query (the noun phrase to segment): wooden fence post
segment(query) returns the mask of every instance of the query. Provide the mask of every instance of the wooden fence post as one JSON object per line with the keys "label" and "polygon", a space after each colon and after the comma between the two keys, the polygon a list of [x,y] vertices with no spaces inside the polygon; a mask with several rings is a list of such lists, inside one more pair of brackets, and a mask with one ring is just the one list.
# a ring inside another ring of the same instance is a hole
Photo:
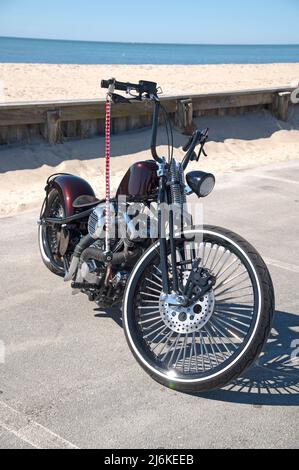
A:
{"label": "wooden fence post", "polygon": [[60,118],[60,111],[56,110],[49,110],[51,111],[47,111],[46,126],[46,137],[49,144],[54,144],[61,143],[62,141],[61,127]]}
{"label": "wooden fence post", "polygon": [[189,135],[193,132],[195,127],[193,121],[193,103],[191,98],[180,100],[177,101],[177,108],[175,118],[175,124],[183,134]]}
{"label": "wooden fence post", "polygon": [[272,106],[272,111],[275,117],[280,120],[283,121],[287,121],[288,119],[289,106],[290,102],[291,94],[290,92],[280,92],[275,95],[274,100]]}

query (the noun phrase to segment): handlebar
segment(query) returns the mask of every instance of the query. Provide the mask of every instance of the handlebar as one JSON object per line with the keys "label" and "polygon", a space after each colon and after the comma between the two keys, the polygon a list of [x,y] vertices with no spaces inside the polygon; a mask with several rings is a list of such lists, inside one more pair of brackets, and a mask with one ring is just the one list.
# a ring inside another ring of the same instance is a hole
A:
{"label": "handlebar", "polygon": [[[142,100],[142,98],[151,99],[155,105],[154,109],[152,129],[152,133],[151,152],[154,159],[157,163],[162,163],[163,159],[158,156],[156,148],[157,134],[158,125],[159,121],[160,103],[158,96],[158,88],[157,83],[143,80],[136,84],[128,82],[119,82],[113,78],[111,79],[101,81],[101,87],[108,89],[111,87],[113,91],[109,91],[112,96],[114,90],[122,91],[130,94],[133,91],[137,92],[138,96],[133,95],[133,99]],[[203,148],[208,138],[208,128],[203,131],[196,130],[183,148],[186,153],[182,163],[183,168],[185,169],[190,161],[191,160],[199,159],[202,152],[204,152]],[[201,148],[198,156],[194,153],[195,148],[198,144],[201,144]],[[117,103],[126,102],[121,100],[121,96],[118,96]],[[123,100],[127,100],[124,97]]]}
{"label": "handlebar", "polygon": [[[137,92],[139,96],[135,96],[132,98],[139,100],[143,98],[151,99],[155,103],[154,111],[152,129],[152,133],[151,152],[154,159],[157,163],[161,163],[162,159],[158,156],[156,148],[157,134],[160,106],[160,102],[158,98],[158,87],[157,83],[143,80],[136,84],[128,82],[119,82],[112,78],[108,80],[101,80],[101,87],[109,89],[112,85],[112,89],[129,93],[133,91]],[[121,97],[118,97],[117,102],[122,102]]]}
{"label": "handlebar", "polygon": [[143,80],[136,84],[128,82],[127,83],[123,82],[116,81],[115,79],[111,79],[107,80],[101,80],[101,88],[109,88],[112,84],[115,90],[122,91],[129,93],[132,91],[136,91],[139,95],[140,99],[144,94],[147,97],[157,96],[158,92],[157,83]]}

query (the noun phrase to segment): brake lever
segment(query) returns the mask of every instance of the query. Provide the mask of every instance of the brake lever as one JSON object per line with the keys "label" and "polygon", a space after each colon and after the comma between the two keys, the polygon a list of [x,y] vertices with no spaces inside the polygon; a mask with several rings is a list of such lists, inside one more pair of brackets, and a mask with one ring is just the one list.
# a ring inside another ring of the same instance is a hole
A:
{"label": "brake lever", "polygon": [[127,98],[121,95],[114,93],[111,96],[112,102],[115,104],[132,104],[133,101],[141,101],[139,97],[137,96],[132,96],[132,98]]}
{"label": "brake lever", "polygon": [[123,96],[115,93],[114,92],[111,96],[112,102],[115,104],[120,104],[122,103],[131,104],[130,101],[130,100]]}
{"label": "brake lever", "polygon": [[204,144],[205,146],[206,141],[202,143],[196,160],[198,162],[201,156],[202,153],[205,157],[209,157],[208,156],[204,149]]}

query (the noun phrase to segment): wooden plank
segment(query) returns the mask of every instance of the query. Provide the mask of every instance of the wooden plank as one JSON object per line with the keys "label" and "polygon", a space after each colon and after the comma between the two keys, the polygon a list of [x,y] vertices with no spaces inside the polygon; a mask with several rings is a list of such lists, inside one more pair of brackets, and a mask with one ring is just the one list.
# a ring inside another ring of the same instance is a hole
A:
{"label": "wooden plank", "polygon": [[66,129],[67,133],[66,137],[69,138],[73,138],[77,137],[77,121],[72,121],[74,120],[67,122],[67,126]]}
{"label": "wooden plank", "polygon": [[0,145],[4,145],[9,143],[8,140],[8,127],[4,126],[0,127]]}
{"label": "wooden plank", "polygon": [[81,139],[87,138],[91,136],[91,121],[89,120],[81,120],[79,126],[79,135]]}
{"label": "wooden plank", "polygon": [[29,109],[28,107],[23,109],[21,105],[18,109],[2,110],[0,105],[0,126],[9,126],[21,124],[35,124],[46,123],[46,111],[42,109],[33,107]]}
{"label": "wooden plank", "polygon": [[177,102],[177,108],[175,116],[175,124],[183,134],[191,135],[195,128],[193,121],[193,105],[192,100],[190,97],[189,99],[179,100]]}
{"label": "wooden plank", "polygon": [[282,121],[288,121],[289,107],[291,100],[291,93],[289,92],[281,92],[276,94],[273,100],[272,109],[274,116],[278,119]]}
{"label": "wooden plank", "polygon": [[257,93],[249,95],[213,96],[209,96],[196,98],[192,98],[194,111],[199,111],[212,109],[229,108],[260,105],[263,104],[271,104],[273,100],[273,93]]}
{"label": "wooden plank", "polygon": [[46,134],[48,143],[52,144],[56,144],[60,142],[61,142],[61,137],[60,116],[60,111],[58,110],[51,110],[47,112],[46,129]]}
{"label": "wooden plank", "polygon": [[[103,103],[99,103],[98,105],[82,106],[70,106],[61,108],[61,121],[81,120],[88,119],[90,120],[95,119],[100,119],[105,117],[105,107]],[[146,112],[144,103],[136,103],[132,104],[118,104],[113,106],[112,111],[112,118],[123,118],[131,115],[138,116],[144,115]]]}

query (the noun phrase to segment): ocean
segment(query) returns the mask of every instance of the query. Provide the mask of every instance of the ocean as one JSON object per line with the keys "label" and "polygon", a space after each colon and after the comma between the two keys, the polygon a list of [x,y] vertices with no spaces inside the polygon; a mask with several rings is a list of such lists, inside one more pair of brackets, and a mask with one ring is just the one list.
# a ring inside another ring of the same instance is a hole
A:
{"label": "ocean", "polygon": [[0,63],[37,63],[60,64],[186,64],[243,64],[292,63],[299,62],[299,45],[198,45],[164,44],[121,43],[103,42],[96,42],[30,39],[0,37]]}

